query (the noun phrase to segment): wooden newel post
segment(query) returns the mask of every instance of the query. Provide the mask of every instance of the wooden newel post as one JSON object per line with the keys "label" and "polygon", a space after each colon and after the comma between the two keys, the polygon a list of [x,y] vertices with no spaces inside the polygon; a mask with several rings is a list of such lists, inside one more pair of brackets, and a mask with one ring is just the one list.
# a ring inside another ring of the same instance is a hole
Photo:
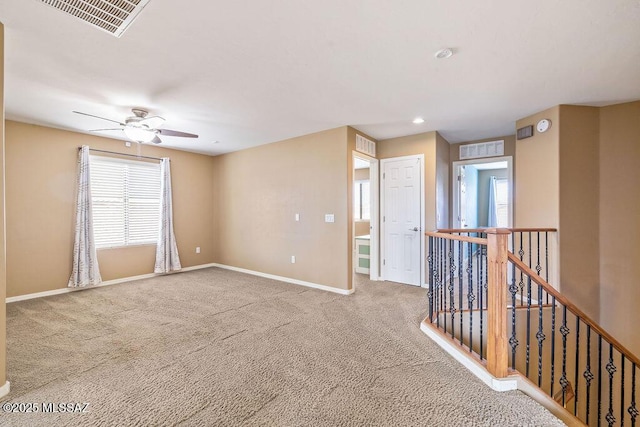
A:
{"label": "wooden newel post", "polygon": [[487,368],[490,373],[497,378],[505,378],[508,374],[508,340],[507,331],[508,325],[507,294],[508,239],[511,232],[507,229],[493,228],[486,230],[488,243],[487,256],[488,283],[487,294]]}

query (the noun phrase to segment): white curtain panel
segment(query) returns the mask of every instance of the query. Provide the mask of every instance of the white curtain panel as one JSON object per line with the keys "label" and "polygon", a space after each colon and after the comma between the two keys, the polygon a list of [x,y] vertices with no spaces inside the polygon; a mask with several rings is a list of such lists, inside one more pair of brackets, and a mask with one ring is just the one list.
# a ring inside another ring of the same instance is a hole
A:
{"label": "white curtain panel", "polygon": [[90,183],[90,175],[89,146],[82,146],[78,159],[75,236],[74,241],[72,273],[68,283],[68,287],[82,287],[90,285],[96,285],[102,282],[98,264],[94,238],[92,208],[92,201]]}
{"label": "white curtain panel", "polygon": [[172,207],[172,197],[170,163],[169,158],[162,158],[160,166],[161,170],[161,202],[160,225],[157,248],[156,252],[155,273],[165,273],[180,270],[181,266],[176,242],[174,233]]}
{"label": "white curtain panel", "polygon": [[489,180],[489,190],[488,213],[488,227],[497,227],[498,219],[497,193],[496,177],[492,175]]}

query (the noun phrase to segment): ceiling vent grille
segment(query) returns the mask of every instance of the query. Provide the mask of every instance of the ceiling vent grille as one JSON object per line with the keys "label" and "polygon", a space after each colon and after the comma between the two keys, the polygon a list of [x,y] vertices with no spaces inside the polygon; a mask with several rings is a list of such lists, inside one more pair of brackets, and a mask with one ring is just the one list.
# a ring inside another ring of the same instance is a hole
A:
{"label": "ceiling vent grille", "polygon": [[43,3],[62,11],[115,36],[120,37],[150,0],[38,0]]}

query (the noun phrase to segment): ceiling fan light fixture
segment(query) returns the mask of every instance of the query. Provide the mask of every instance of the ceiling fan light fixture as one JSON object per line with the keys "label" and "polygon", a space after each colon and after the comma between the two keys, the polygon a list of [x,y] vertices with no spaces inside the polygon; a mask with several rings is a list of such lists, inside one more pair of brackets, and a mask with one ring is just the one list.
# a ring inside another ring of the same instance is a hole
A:
{"label": "ceiling fan light fixture", "polygon": [[156,134],[153,130],[146,129],[133,127],[125,127],[123,130],[126,136],[131,140],[137,142],[146,143],[151,142],[155,138]]}

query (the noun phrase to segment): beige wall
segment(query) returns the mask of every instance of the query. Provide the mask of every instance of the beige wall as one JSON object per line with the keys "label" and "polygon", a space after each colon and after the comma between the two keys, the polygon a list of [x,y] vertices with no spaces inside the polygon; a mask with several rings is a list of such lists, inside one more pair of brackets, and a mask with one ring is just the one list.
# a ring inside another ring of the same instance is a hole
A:
{"label": "beige wall", "polygon": [[[214,178],[216,205],[215,226],[215,261],[223,264],[348,290],[351,285],[351,230],[353,222],[350,207],[352,175],[351,155],[347,148],[347,126],[214,157]],[[335,214],[335,223],[324,223],[324,214]],[[295,213],[300,213],[300,222],[294,221]],[[296,256],[296,264],[289,262],[292,255]]]}
{"label": "beige wall", "polygon": [[364,221],[355,221],[354,224],[355,229],[354,230],[355,236],[369,235],[370,233],[370,221],[366,221],[362,220]]}
{"label": "beige wall", "polygon": [[436,132],[436,218],[436,228],[449,228],[450,196],[450,145],[440,134]]}
{"label": "beige wall", "polygon": [[0,305],[0,387],[4,386],[7,378],[6,373],[6,304],[4,303],[6,295],[6,269],[5,208],[5,199],[4,188],[5,176],[4,159],[5,155],[4,108],[4,26],[0,22],[0,301],[3,301]]}
{"label": "beige wall", "polygon": [[[16,122],[6,121],[7,274],[7,297],[65,288],[70,275],[74,217],[75,180],[78,147],[84,144],[94,148],[133,154],[139,154],[156,157],[170,157],[172,165],[173,202],[176,239],[183,267],[206,264],[214,261],[214,240],[212,219],[214,206],[213,175],[213,157],[148,145],[125,147],[122,141]],[[108,280],[152,273],[154,265],[155,245],[98,250],[98,258],[103,280]],[[201,254],[195,254],[195,246],[201,246]]]}
{"label": "beige wall", "polygon": [[516,205],[516,226],[551,226],[559,229],[560,279],[555,281],[568,297],[635,354],[640,354],[640,335],[635,332],[635,325],[640,322],[640,312],[636,307],[640,297],[640,288],[635,284],[640,274],[640,200],[637,195],[640,184],[640,145],[637,140],[640,133],[640,101],[606,107],[558,106],[517,122],[517,127],[534,124],[541,118],[549,118],[554,122],[549,132],[516,142],[516,149],[518,161],[516,195],[519,201]]}
{"label": "beige wall", "polygon": [[425,224],[427,231],[448,226],[448,186],[449,164],[449,145],[436,131],[379,141],[377,154],[379,159],[407,156],[420,154],[424,154],[425,169],[424,173],[425,177]]}
{"label": "beige wall", "polygon": [[[519,228],[535,227],[540,228],[554,228],[559,229],[560,221],[560,188],[559,177],[560,159],[559,106],[552,108],[522,119],[516,122],[516,129],[530,125],[534,125],[534,133],[532,137],[516,141],[516,156],[518,165],[515,170],[514,203],[514,227]],[[552,285],[562,290],[562,285],[559,280],[560,269],[559,264],[559,248],[560,232],[556,235],[550,235],[549,244],[550,263],[549,272],[549,280]],[[536,122],[544,118],[551,119],[552,127],[544,133],[538,133],[535,129]]]}
{"label": "beige wall", "polygon": [[533,136],[516,142],[516,156],[518,163],[515,173],[515,185],[514,197],[517,202],[514,206],[514,223],[516,227],[559,227],[559,176],[559,106],[558,106],[517,121],[516,128],[520,128],[528,125],[535,125],[539,120],[544,118],[551,119],[552,125],[548,131],[541,134],[535,131]]}
{"label": "beige wall", "polygon": [[637,306],[640,301],[640,287],[637,282],[640,275],[640,117],[640,101],[600,108],[600,148],[599,152],[600,164],[600,196],[599,200],[600,218],[600,317],[602,325],[638,356],[640,354],[640,335],[636,326],[640,323],[640,311]]}
{"label": "beige wall", "polygon": [[560,145],[559,187],[560,269],[560,281],[563,292],[584,311],[595,320],[599,320],[599,255],[598,236],[599,216],[598,212],[599,188],[598,180],[599,108],[592,107],[561,105],[558,127]]}

